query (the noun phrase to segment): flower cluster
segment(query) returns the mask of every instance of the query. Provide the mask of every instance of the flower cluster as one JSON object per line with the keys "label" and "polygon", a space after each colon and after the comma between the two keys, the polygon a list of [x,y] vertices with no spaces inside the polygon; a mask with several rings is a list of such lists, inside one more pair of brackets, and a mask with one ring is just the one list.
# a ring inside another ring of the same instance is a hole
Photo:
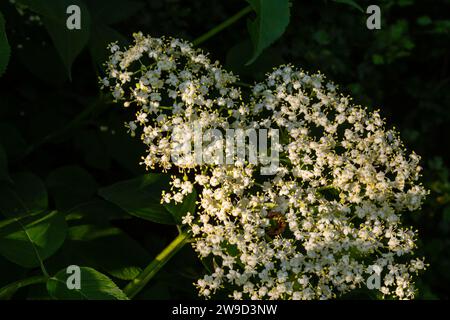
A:
{"label": "flower cluster", "polygon": [[[378,112],[369,112],[338,93],[335,85],[320,74],[311,75],[290,66],[281,66],[268,75],[264,82],[254,85],[249,103],[242,103],[241,92],[236,85],[237,78],[223,69],[189,44],[178,40],[154,39],[135,34],[135,44],[123,52],[115,45],[111,46],[112,55],[108,65],[108,75],[103,81],[117,100],[124,100],[124,107],[137,106],[136,120],[127,124],[133,135],[140,124],[143,128],[141,138],[149,149],[143,163],[148,167],[168,169],[174,166],[181,172],[193,169],[194,175],[186,175],[184,180],[174,177],[172,184],[172,193],[164,193],[162,201],[180,201],[196,187],[200,192],[197,213],[189,213],[182,219],[194,239],[193,246],[200,258],[211,264],[211,271],[196,283],[201,295],[209,297],[222,289],[235,299],[325,299],[334,298],[366,285],[369,277],[374,274],[381,278],[380,295],[405,299],[414,297],[413,275],[426,266],[422,260],[411,258],[415,246],[416,232],[402,225],[401,213],[418,210],[427,192],[418,181],[420,176],[419,155],[407,153],[395,130],[387,130]],[[169,132],[191,137],[190,124],[199,120],[204,128],[276,128],[280,131],[281,144],[278,148],[280,165],[273,176],[260,176],[257,165],[239,161],[231,165],[208,164],[200,165],[190,158],[175,164],[170,161],[169,147],[173,147]]]}
{"label": "flower cluster", "polygon": [[[222,69],[217,61],[213,63],[199,50],[192,49],[192,44],[176,39],[153,38],[144,36],[138,32],[134,36],[134,44],[122,52],[117,44],[110,45],[111,55],[107,65],[107,76],[101,81],[104,88],[108,88],[116,100],[123,101],[124,107],[134,109],[135,119],[125,124],[132,136],[136,134],[138,127],[142,128],[141,139],[148,148],[148,153],[142,160],[147,168],[160,168],[167,170],[173,168],[172,151],[177,149],[176,142],[189,140],[193,134],[192,123],[196,123],[204,129],[211,128],[228,128],[229,109],[237,120],[240,116],[240,89],[232,85],[238,79],[233,74]],[[177,160],[177,168],[188,169],[196,166],[195,158],[190,157]]]}
{"label": "flower cluster", "polygon": [[[417,182],[420,170],[418,155],[406,153],[395,131],[384,129],[384,123],[377,112],[370,113],[359,106],[352,105],[349,98],[338,95],[334,84],[326,82],[322,74],[309,75],[286,65],[272,72],[265,82],[254,86],[248,122],[255,125],[278,128],[282,133],[283,149],[277,174],[272,177],[256,176],[249,167],[246,172],[218,168],[212,177],[217,181],[216,185],[205,184],[201,201],[202,209],[199,219],[189,223],[194,235],[198,237],[194,247],[204,259],[212,254],[219,267],[197,283],[200,291],[205,297],[222,287],[234,288],[233,298],[272,299],[324,299],[333,298],[366,284],[366,280],[375,269],[383,281],[379,289],[383,295],[401,298],[413,298],[414,290],[411,275],[424,268],[423,260],[406,258],[415,248],[415,232],[402,226],[400,216],[401,212],[418,210],[426,194],[425,189]],[[246,176],[246,184],[234,178]]]}

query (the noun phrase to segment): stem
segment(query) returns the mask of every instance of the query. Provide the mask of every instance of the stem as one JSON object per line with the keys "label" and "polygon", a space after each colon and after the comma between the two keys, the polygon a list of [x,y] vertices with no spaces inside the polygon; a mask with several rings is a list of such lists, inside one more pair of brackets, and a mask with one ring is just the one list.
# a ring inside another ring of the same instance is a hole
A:
{"label": "stem", "polygon": [[186,232],[182,232],[164,249],[157,256],[144,270],[123,289],[123,292],[130,298],[132,298],[138,294],[146,285],[157,273],[171,258],[177,252],[189,241],[189,236]]}
{"label": "stem", "polygon": [[217,26],[202,35],[194,40],[192,42],[194,46],[196,46],[204,42],[213,36],[234,23],[247,14],[252,11],[252,10],[251,6],[248,6],[238,12]]}
{"label": "stem", "polygon": [[7,299],[19,289],[23,287],[35,284],[41,283],[45,283],[48,279],[48,277],[46,276],[38,275],[40,276],[35,276],[17,281],[7,285],[0,289],[0,300],[5,300]]}

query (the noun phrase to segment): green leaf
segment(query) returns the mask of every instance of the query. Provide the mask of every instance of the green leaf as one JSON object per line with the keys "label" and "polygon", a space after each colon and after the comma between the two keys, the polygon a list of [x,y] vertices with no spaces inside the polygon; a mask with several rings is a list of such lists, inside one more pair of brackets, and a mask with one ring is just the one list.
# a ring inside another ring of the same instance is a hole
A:
{"label": "green leaf", "polygon": [[12,176],[12,184],[4,182],[0,182],[0,214],[8,218],[13,218],[28,213],[40,211],[47,209],[48,203],[48,199],[47,192],[43,183],[39,177],[31,173],[20,173]]}
{"label": "green leaf", "polygon": [[46,283],[47,277],[43,275],[36,275],[38,276],[34,276],[20,279],[20,280],[10,283],[6,286],[2,287],[0,290],[0,300],[6,300],[11,299],[12,296],[20,289],[27,286],[37,285],[42,283]]}
{"label": "green leaf", "polygon": [[[88,42],[90,35],[90,17],[88,7],[80,0],[54,0],[50,1],[30,0],[19,0],[18,2],[25,5],[38,14],[42,16],[42,20],[65,66],[70,79],[71,77],[71,68],[75,59],[81,52]],[[71,30],[67,28],[66,23],[69,16],[66,11],[70,5],[76,5],[80,7],[81,15],[81,29],[75,29]]]}
{"label": "green leaf", "polygon": [[130,217],[125,211],[116,205],[110,202],[106,201],[102,199],[93,200],[79,204],[75,206],[64,212],[66,216],[66,221],[81,221],[87,223],[93,223],[99,225],[109,225],[110,221],[120,219],[125,219]]}
{"label": "green leaf", "polygon": [[41,265],[43,261],[54,254],[61,246],[65,240],[67,229],[66,223],[62,215],[55,211],[49,213],[45,212],[5,220],[0,223],[0,254],[10,261],[27,268],[32,268]]}
{"label": "green leaf", "polygon": [[8,172],[8,167],[7,156],[1,144],[0,146],[0,182],[1,180],[5,180],[9,181],[10,179]]}
{"label": "green leaf", "polygon": [[339,3],[346,4],[354,8],[355,8],[363,13],[365,12],[364,10],[359,4],[352,0],[332,0],[335,2]]}
{"label": "green leaf", "polygon": [[175,204],[172,202],[168,204],[165,204],[165,208],[171,213],[175,220],[177,224],[181,224],[182,219],[189,211],[191,214],[195,214],[197,195],[197,193],[195,189],[193,189],[193,192],[188,195],[184,198],[183,202],[179,204]]}
{"label": "green leaf", "polygon": [[102,270],[117,278],[124,280],[131,280],[137,277],[142,271],[145,266],[152,259],[147,251],[140,246],[141,245],[128,236],[120,229],[108,226],[84,225],[70,227],[68,239],[70,239],[75,252],[72,256],[80,256],[80,260],[84,263]]}
{"label": "green leaf", "polygon": [[47,186],[56,203],[56,207],[61,210],[72,208],[75,205],[88,200],[97,192],[97,183],[87,171],[80,167],[71,165],[58,168],[50,173],[46,180]]}
{"label": "green leaf", "polygon": [[165,174],[146,174],[134,179],[123,181],[99,190],[100,196],[107,200],[112,202],[117,205],[130,214],[153,222],[164,224],[175,224],[175,220],[166,208],[160,202],[162,190],[169,190],[169,175]]}
{"label": "green leaf", "polygon": [[55,276],[50,278],[47,283],[47,289],[50,295],[55,299],[70,300],[128,300],[128,298],[110,278],[94,269],[87,267],[80,267],[80,289],[69,289],[67,285],[67,280],[70,274],[67,274],[66,268],[59,271]]}
{"label": "green leaf", "polygon": [[247,65],[253,63],[260,54],[283,34],[290,21],[290,4],[289,0],[246,0],[248,2],[256,13],[256,19],[248,23],[248,28],[253,44],[253,56],[247,63]]}
{"label": "green leaf", "polygon": [[274,47],[270,47],[265,50],[258,57],[250,66],[245,64],[251,57],[253,53],[253,47],[250,39],[247,39],[238,43],[229,49],[226,56],[226,68],[241,76],[242,78],[247,77],[251,80],[263,80],[267,72],[270,72],[274,67],[284,63],[280,50]]}
{"label": "green leaf", "polygon": [[5,21],[1,12],[0,13],[0,76],[2,76],[6,69],[10,58],[11,51],[6,34],[5,29]]}

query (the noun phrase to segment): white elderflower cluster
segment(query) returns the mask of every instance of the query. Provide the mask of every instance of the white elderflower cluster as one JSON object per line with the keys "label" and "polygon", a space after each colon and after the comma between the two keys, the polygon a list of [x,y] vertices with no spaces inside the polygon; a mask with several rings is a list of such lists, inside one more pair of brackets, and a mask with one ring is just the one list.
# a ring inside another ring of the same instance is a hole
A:
{"label": "white elderflower cluster", "polygon": [[425,267],[422,260],[409,258],[415,247],[416,232],[401,225],[401,212],[418,210],[427,192],[418,182],[420,168],[418,155],[406,153],[395,131],[385,129],[383,121],[377,112],[370,113],[359,106],[351,104],[350,99],[337,94],[335,85],[326,82],[322,74],[310,75],[283,65],[270,74],[265,82],[254,86],[249,121],[257,126],[280,129],[283,148],[278,171],[273,177],[257,176],[253,168],[216,168],[211,177],[202,184],[201,208],[198,219],[190,218],[187,222],[195,238],[194,247],[202,259],[213,258],[215,269],[196,283],[201,294],[208,298],[219,289],[232,290],[231,297],[238,299],[330,299],[366,285],[368,279],[374,271],[380,278],[379,290],[383,296],[405,299],[414,297],[413,275]]}
{"label": "white elderflower cluster", "polygon": [[[122,51],[117,44],[111,44],[109,48],[112,54],[107,63],[107,76],[101,80],[102,87],[109,89],[116,100],[123,101],[124,107],[133,109],[135,119],[125,124],[133,137],[139,129],[142,140],[147,147],[148,154],[142,160],[147,168],[168,170],[174,166],[173,151],[177,149],[181,155],[186,144],[181,142],[190,140],[194,134],[193,122],[204,130],[210,128],[229,128],[228,119],[230,114],[239,119],[241,111],[240,89],[231,85],[238,80],[233,74],[222,69],[217,61],[212,63],[207,56],[197,49],[193,49],[190,43],[176,39],[154,38],[145,36],[137,32],[134,36],[134,44]],[[176,167],[181,170],[197,167],[194,157],[186,156],[176,160]],[[214,149],[213,145],[209,148]]]}
{"label": "white elderflower cluster", "polygon": [[[212,266],[206,275],[195,283],[201,295],[207,298],[222,290],[235,299],[331,299],[367,285],[367,279],[375,274],[381,280],[377,289],[383,296],[406,299],[414,297],[414,275],[426,266],[422,260],[412,258],[417,232],[402,225],[401,215],[406,212],[418,210],[427,192],[418,181],[420,175],[419,156],[406,152],[395,130],[387,130],[378,112],[369,112],[337,93],[336,86],[319,74],[309,75],[290,66],[281,66],[268,75],[266,81],[253,86],[248,103],[242,103],[241,90],[236,86],[237,77],[221,68],[217,62],[211,63],[207,56],[183,40],[145,37],[137,32],[134,44],[123,51],[115,44],[110,46],[112,54],[107,64],[108,75],[101,82],[127,108],[133,108],[136,119],[126,124],[132,136],[138,132],[148,151],[142,163],[150,169],[177,170],[185,177],[173,176],[171,190],[163,193],[162,202],[180,202],[196,188],[199,193],[197,212],[189,212],[182,220],[192,236],[193,247],[205,264]],[[218,161],[216,151],[228,143],[222,137],[202,146],[202,152],[210,161],[198,161],[195,154],[184,152],[196,134],[195,125],[204,129],[276,129],[279,134],[278,156],[280,161],[273,175],[260,175],[260,165],[240,159],[231,164]],[[181,151],[174,158],[174,150]]]}

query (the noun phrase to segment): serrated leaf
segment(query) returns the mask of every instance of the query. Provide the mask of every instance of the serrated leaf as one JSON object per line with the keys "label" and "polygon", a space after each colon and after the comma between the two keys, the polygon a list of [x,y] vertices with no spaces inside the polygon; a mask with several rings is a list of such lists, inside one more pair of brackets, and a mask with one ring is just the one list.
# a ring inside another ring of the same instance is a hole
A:
{"label": "serrated leaf", "polygon": [[191,214],[195,214],[197,195],[197,193],[195,189],[193,189],[193,192],[189,194],[184,198],[183,202],[179,204],[174,204],[173,202],[164,205],[167,210],[171,213],[175,220],[177,224],[181,224],[182,219],[189,211]]}
{"label": "serrated leaf", "polygon": [[256,13],[256,18],[248,23],[248,28],[253,44],[253,54],[251,58],[247,63],[247,65],[253,63],[260,54],[283,34],[290,21],[290,0],[247,0],[247,1]]}
{"label": "serrated leaf", "polygon": [[3,16],[1,12],[0,13],[0,76],[2,76],[6,69],[10,58],[11,51],[6,34],[5,29],[5,21]]}
{"label": "serrated leaf", "polygon": [[47,283],[47,289],[50,295],[55,299],[70,300],[128,300],[128,298],[116,284],[108,277],[92,268],[86,267],[80,267],[80,289],[69,289],[67,285],[67,280],[70,274],[68,274],[66,269],[61,270],[54,276],[49,279]]}
{"label": "serrated leaf", "polygon": [[363,13],[365,12],[364,10],[359,4],[352,0],[332,0],[335,2],[339,3],[346,4],[355,8]]}
{"label": "serrated leaf", "polygon": [[10,261],[27,268],[31,268],[39,266],[46,259],[55,253],[61,246],[65,240],[67,229],[66,223],[62,215],[55,211],[49,213],[47,212],[27,215],[15,218],[11,218],[0,222],[0,254]]}
{"label": "serrated leaf", "polygon": [[[18,2],[27,6],[42,17],[42,20],[65,66],[70,79],[71,77],[71,68],[75,59],[81,52],[89,41],[90,33],[90,15],[87,6],[80,0],[54,0],[50,1],[28,0],[19,0]],[[66,12],[67,8],[72,5],[76,5],[80,7],[81,15],[81,28],[72,30],[68,29],[66,23],[69,16]]]}
{"label": "serrated leaf", "polygon": [[169,190],[169,175],[163,174],[157,174],[150,173],[141,176],[137,178],[116,183],[108,187],[103,188],[99,190],[99,195],[105,199],[117,205],[130,214],[153,222],[164,224],[175,224],[175,220],[167,209],[160,203],[161,195],[163,190]]}

